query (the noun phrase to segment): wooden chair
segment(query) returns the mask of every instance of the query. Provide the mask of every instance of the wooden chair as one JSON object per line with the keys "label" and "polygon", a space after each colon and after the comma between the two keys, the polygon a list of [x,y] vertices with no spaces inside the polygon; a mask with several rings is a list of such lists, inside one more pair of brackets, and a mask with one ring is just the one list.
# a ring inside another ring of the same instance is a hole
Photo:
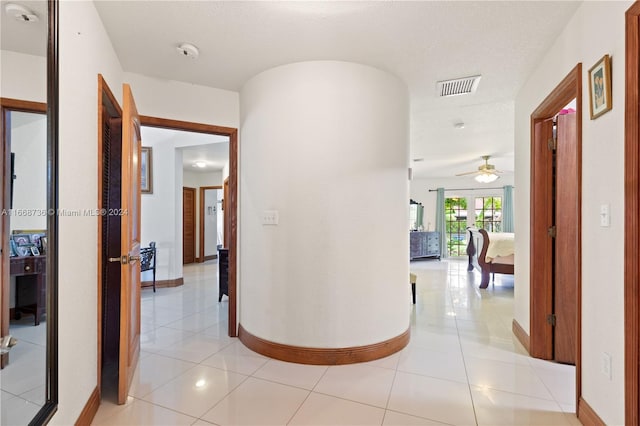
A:
{"label": "wooden chair", "polygon": [[153,292],[156,292],[156,242],[150,242],[149,247],[143,248],[140,251],[140,260],[141,272],[151,270],[153,271]]}

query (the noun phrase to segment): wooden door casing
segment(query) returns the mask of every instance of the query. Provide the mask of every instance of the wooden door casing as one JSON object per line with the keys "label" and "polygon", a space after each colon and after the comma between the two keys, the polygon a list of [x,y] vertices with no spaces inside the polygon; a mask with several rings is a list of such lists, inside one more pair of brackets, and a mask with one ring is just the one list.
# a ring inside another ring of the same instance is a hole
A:
{"label": "wooden door casing", "polygon": [[188,264],[196,262],[195,227],[196,197],[196,188],[183,187],[183,264]]}
{"label": "wooden door casing", "polygon": [[131,90],[129,85],[123,84],[122,165],[122,188],[121,255],[123,259],[121,266],[121,274],[120,347],[118,395],[118,404],[124,404],[127,398],[130,384],[138,362],[140,347],[140,266],[139,262],[140,248],[140,242],[141,170],[140,160],[141,152],[141,144],[140,121]]}

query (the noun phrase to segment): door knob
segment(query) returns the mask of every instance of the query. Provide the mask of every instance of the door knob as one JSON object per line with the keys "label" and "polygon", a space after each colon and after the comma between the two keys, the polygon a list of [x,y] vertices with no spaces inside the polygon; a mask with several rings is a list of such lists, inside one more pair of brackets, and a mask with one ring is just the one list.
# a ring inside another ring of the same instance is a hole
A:
{"label": "door knob", "polygon": [[110,262],[115,262],[123,264],[127,264],[128,263],[128,259],[127,256],[120,256],[122,257],[118,257],[108,258],[109,263]]}
{"label": "door knob", "polygon": [[135,263],[135,262],[140,260],[140,256],[131,256],[130,254],[129,259],[129,263]]}

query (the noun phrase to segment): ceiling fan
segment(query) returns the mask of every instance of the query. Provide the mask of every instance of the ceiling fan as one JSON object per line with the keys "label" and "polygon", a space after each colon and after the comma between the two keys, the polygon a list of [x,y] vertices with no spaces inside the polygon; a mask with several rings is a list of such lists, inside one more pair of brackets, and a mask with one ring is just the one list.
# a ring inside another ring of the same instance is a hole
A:
{"label": "ceiling fan", "polygon": [[486,162],[479,166],[477,170],[458,174],[455,176],[462,176],[475,174],[475,180],[481,183],[488,183],[492,182],[496,180],[501,176],[498,175],[505,172],[499,171],[501,170],[496,170],[494,165],[487,163],[490,157],[489,155],[485,155],[481,158]]}

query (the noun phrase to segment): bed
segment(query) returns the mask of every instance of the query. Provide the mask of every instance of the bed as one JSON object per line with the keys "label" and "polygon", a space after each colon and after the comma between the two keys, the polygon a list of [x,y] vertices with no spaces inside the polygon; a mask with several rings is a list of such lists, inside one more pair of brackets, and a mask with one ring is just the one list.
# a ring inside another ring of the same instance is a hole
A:
{"label": "bed", "polygon": [[481,279],[480,288],[487,288],[490,280],[490,275],[495,273],[508,274],[514,275],[514,233],[488,233],[485,229],[468,228],[469,234],[469,242],[467,248],[467,253],[469,258],[468,271],[473,271],[474,268],[481,272]]}

